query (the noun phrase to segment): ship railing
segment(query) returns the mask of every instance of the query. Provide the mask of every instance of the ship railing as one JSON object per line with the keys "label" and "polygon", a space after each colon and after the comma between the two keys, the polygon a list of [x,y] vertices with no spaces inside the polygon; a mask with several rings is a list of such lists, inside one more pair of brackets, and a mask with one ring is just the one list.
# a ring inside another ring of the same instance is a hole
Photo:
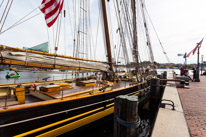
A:
{"label": "ship railing", "polygon": [[2,96],[0,96],[0,108],[6,109],[10,106],[12,106],[20,104],[22,104],[17,101],[17,97],[23,97],[31,95],[30,93],[23,94],[13,95],[12,95],[7,92],[6,95]]}
{"label": "ship railing", "polygon": [[[10,92],[7,92],[7,94],[3,96],[0,96],[0,102],[1,100],[0,104],[1,102],[0,108],[7,109],[8,109],[9,106],[20,105],[18,104],[23,104],[25,103],[20,103],[17,101],[15,101],[14,102],[15,97],[16,99],[17,100],[18,97],[24,97],[32,95],[33,94],[28,93],[22,94],[17,94],[19,95],[14,94],[12,95],[8,93]],[[97,90],[92,89],[92,90],[85,91],[75,94],[67,96],[64,96],[64,91],[62,88],[60,89],[61,93],[60,92],[61,96],[58,98],[61,100],[66,99],[64,98],[75,97],[80,96],[85,94],[86,95],[91,95],[95,93],[96,92],[100,92],[104,91],[99,89],[102,89],[100,88]],[[150,91],[150,86],[146,83],[148,82],[144,82],[140,84],[138,84],[138,90],[137,90],[133,92],[128,94],[129,95],[139,96],[140,95],[143,93],[146,93]],[[8,99],[13,99],[14,103],[9,103],[11,100]],[[135,85],[135,83],[131,83],[130,85]],[[110,89],[113,90],[113,88]],[[109,86],[104,86],[107,87]],[[57,91],[52,91],[55,92]]]}

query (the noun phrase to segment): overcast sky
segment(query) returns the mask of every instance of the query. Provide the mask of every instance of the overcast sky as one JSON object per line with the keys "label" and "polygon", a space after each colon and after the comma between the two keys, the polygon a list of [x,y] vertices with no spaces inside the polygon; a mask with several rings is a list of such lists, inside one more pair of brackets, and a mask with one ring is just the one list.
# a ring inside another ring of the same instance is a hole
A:
{"label": "overcast sky", "polygon": [[[177,54],[180,53],[190,52],[202,38],[206,36],[206,0],[146,0],[146,5],[147,9],[162,43],[168,55],[171,62],[176,63],[183,63],[184,59],[182,57],[178,57]],[[31,20],[13,29],[6,32],[0,36],[0,44],[16,47],[21,47],[21,48],[25,46],[29,47],[48,41],[47,30],[43,15],[39,15],[38,17]],[[10,26],[21,18],[35,8],[39,6],[42,0],[14,0],[12,7],[5,24],[4,29]],[[155,35],[153,30],[150,25],[149,31],[150,30],[152,45],[154,56],[156,62],[165,63],[167,62],[164,56],[160,45]],[[200,55],[204,55],[206,61],[206,37],[204,42],[203,40]],[[188,59],[188,63],[196,63],[197,55],[191,55]],[[0,10],[0,16],[3,12],[2,7]],[[35,13],[39,13],[38,9]]]}
{"label": "overcast sky", "polygon": [[[196,45],[196,43],[200,42],[202,38],[206,36],[206,0],[146,0],[146,4],[148,12],[149,12],[160,38],[165,49],[171,61],[177,63],[183,63],[183,58],[177,56],[177,53],[181,53],[190,52]],[[159,62],[163,61],[162,57],[161,59],[162,54],[158,54],[158,51],[160,51],[160,47],[153,36],[152,41],[153,39],[153,47],[155,59]],[[204,55],[206,61],[206,37],[202,44],[201,51],[200,55]],[[197,55],[191,55],[188,59],[188,63],[196,63]]]}

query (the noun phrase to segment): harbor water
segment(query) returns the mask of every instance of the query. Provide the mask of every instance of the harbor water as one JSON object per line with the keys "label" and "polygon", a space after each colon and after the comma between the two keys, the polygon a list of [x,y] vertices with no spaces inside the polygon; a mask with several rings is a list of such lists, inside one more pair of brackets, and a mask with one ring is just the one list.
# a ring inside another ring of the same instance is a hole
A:
{"label": "harbor water", "polygon": [[15,73],[14,71],[0,71],[0,84],[5,84],[18,83],[31,82],[35,82],[37,80],[42,80],[44,78],[49,78],[46,80],[55,80],[68,79],[82,77],[86,77],[91,75],[94,73],[83,73],[85,74],[80,73],[79,76],[74,74],[71,73],[73,72],[19,72],[20,76],[19,78],[12,78],[8,79],[5,77],[7,73],[7,72],[11,73]]}
{"label": "harbor water", "polygon": [[[54,80],[69,79],[77,77],[77,75],[75,76],[76,75],[71,73],[73,72],[19,72],[19,73],[21,77],[17,78],[6,79],[6,77],[5,77],[7,72],[12,73],[14,73],[14,71],[0,71],[0,84],[5,84],[16,83],[33,82],[37,80],[41,80],[41,79],[49,77],[48,80]],[[175,72],[176,74],[180,74],[180,70],[176,69],[157,69],[157,73],[160,74],[167,70],[168,73],[172,73]],[[93,74],[91,73],[87,73],[83,74],[79,74],[78,78],[79,77],[82,77],[84,74],[84,78],[85,77]],[[189,74],[192,75],[192,71],[190,69]]]}

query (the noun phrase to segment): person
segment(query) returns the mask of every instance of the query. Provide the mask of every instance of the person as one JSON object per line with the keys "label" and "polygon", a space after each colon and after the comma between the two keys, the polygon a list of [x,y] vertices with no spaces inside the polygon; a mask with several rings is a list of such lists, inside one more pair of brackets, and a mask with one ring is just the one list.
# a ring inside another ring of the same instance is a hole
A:
{"label": "person", "polygon": [[187,72],[185,68],[183,68],[182,75],[184,76],[188,75],[185,73]]}
{"label": "person", "polygon": [[181,66],[180,71],[180,75],[183,76],[183,74],[184,66]]}
{"label": "person", "polygon": [[97,81],[100,82],[102,81],[102,74],[103,73],[99,72],[97,74]]}
{"label": "person", "polygon": [[188,77],[192,82],[192,79],[189,75],[189,73],[187,69],[184,69],[183,72],[183,76],[184,76]]}
{"label": "person", "polygon": [[203,75],[206,75],[206,71],[205,72],[204,70]]}
{"label": "person", "polygon": [[148,74],[149,72],[150,67],[148,65],[146,69],[145,68],[145,73]]}

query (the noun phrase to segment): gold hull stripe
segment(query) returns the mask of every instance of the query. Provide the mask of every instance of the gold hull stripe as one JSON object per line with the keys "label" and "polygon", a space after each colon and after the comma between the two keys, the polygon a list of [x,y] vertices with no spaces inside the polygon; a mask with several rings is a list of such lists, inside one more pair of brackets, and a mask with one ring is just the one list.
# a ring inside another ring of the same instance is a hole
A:
{"label": "gold hull stripe", "polygon": [[112,108],[107,109],[92,115],[79,120],[74,122],[61,127],[55,129],[50,131],[37,136],[35,137],[42,137],[57,136],[62,134],[68,132],[77,128],[85,125],[95,121],[101,118],[113,113],[114,111],[114,107],[110,107]]}

